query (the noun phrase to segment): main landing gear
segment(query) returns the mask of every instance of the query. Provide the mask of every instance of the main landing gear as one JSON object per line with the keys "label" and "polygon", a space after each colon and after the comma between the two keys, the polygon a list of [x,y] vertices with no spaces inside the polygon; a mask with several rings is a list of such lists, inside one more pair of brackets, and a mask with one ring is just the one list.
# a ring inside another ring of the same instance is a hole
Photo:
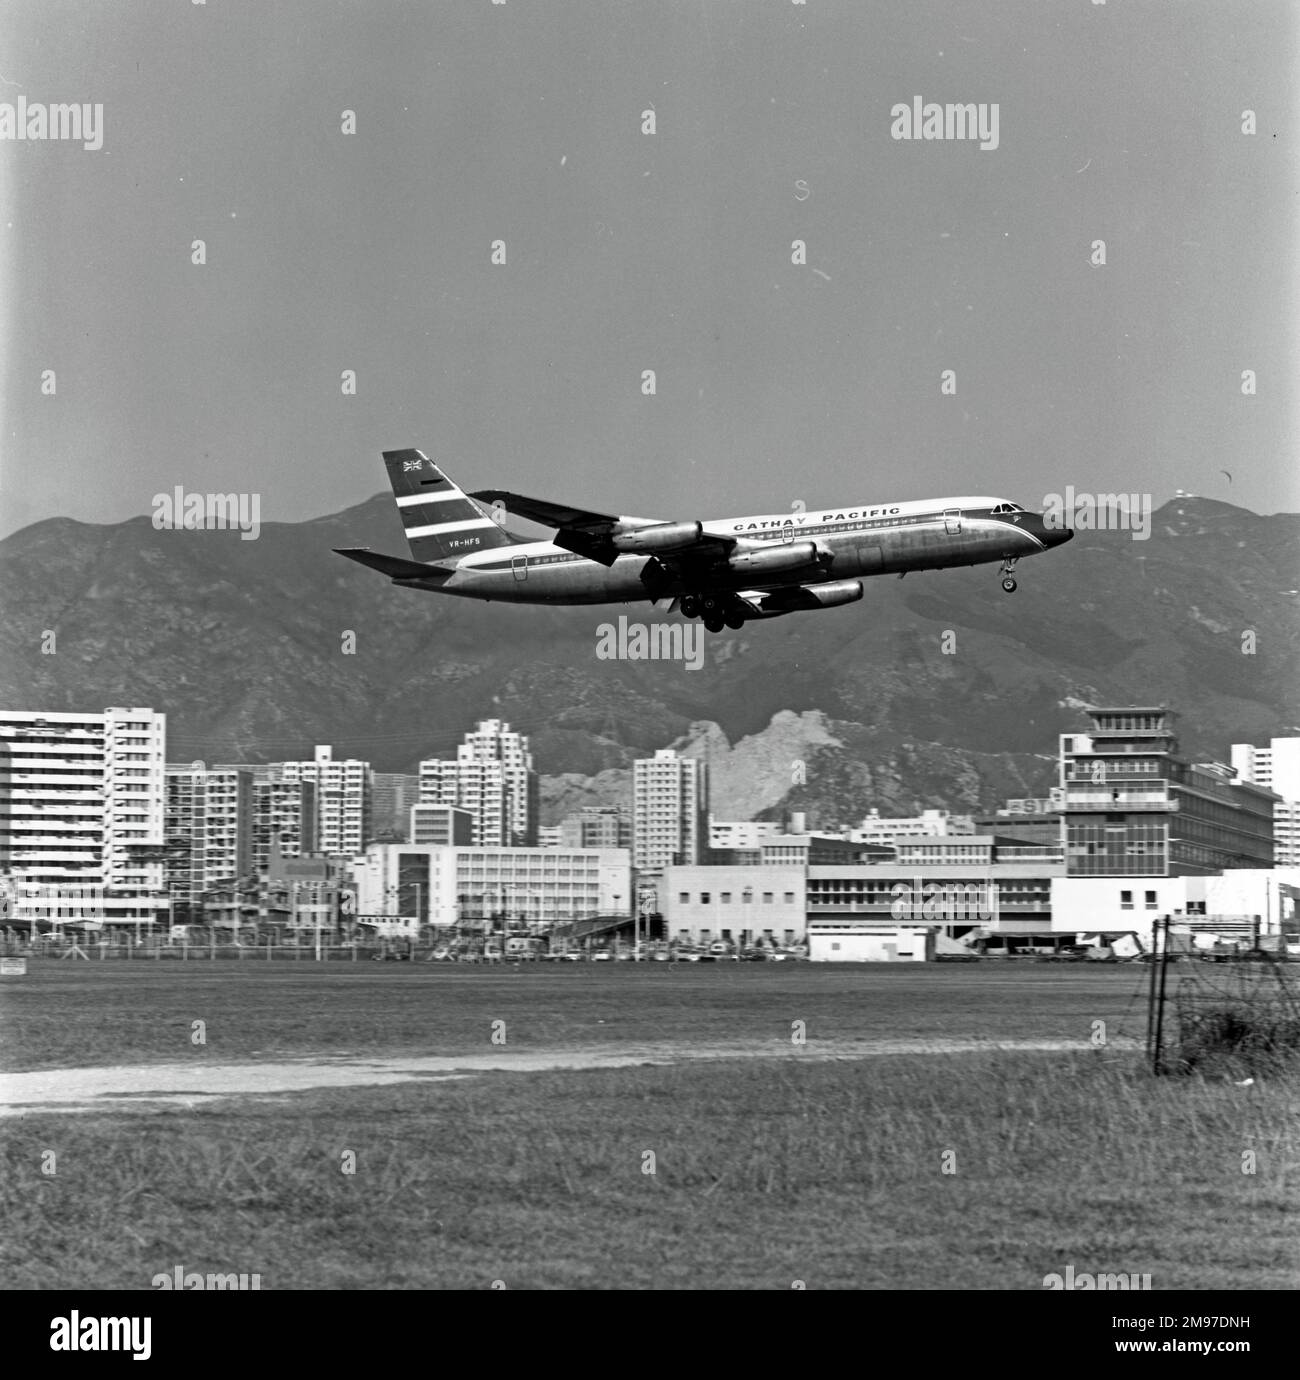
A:
{"label": "main landing gear", "polygon": [[1015,592],[1018,586],[1013,574],[1018,558],[1014,556],[1006,556],[1003,561],[1000,572],[1003,577],[1001,581],[1002,590],[1009,594]]}
{"label": "main landing gear", "polygon": [[738,631],[746,622],[744,612],[737,601],[713,594],[689,594],[682,597],[679,604],[680,612],[688,619],[701,618],[707,631],[716,633],[727,627]]}

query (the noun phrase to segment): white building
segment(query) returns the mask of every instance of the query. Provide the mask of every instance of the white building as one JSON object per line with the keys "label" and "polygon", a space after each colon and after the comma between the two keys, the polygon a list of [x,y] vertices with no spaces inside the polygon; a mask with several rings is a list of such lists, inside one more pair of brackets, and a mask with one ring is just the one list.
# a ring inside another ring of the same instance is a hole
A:
{"label": "white building", "polygon": [[821,962],[920,962],[933,960],[935,947],[935,926],[925,924],[881,923],[821,920],[808,922],[809,960]]}
{"label": "white building", "polygon": [[970,834],[974,832],[974,822],[970,816],[959,816],[940,809],[926,809],[920,815],[903,817],[882,817],[874,807],[863,820],[861,825],[849,833],[849,839],[854,842],[891,843],[898,839],[956,834]]}
{"label": "white building", "polygon": [[0,711],[0,873],[7,873],[17,891],[14,919],[19,924],[40,920],[152,921],[165,916],[167,904],[163,865],[165,784],[165,715],[146,708],[109,708],[99,713]]}
{"label": "white building", "polygon": [[758,850],[763,842],[785,832],[783,825],[776,821],[728,821],[709,818],[709,839],[710,847],[717,850]]}
{"label": "white building", "polygon": [[498,719],[480,720],[476,730],[467,734],[454,759],[425,759],[419,765],[419,801],[423,804],[447,804],[471,811],[475,819],[475,844],[488,847],[531,846],[537,842],[538,782],[527,736],[511,730],[509,724]]}
{"label": "white building", "polygon": [[1231,764],[1237,771],[1239,780],[1272,790],[1283,798],[1274,805],[1275,862],[1279,866],[1300,866],[1300,737],[1271,738],[1269,747],[1257,748],[1250,744],[1232,744],[1231,749]]}
{"label": "white building", "polygon": [[563,850],[535,848],[494,848],[423,845],[372,844],[353,864],[359,917],[399,916],[437,925],[479,921],[502,915],[544,927],[554,923],[600,915],[630,915],[633,901],[630,856],[626,849]]}
{"label": "white building", "polygon": [[705,863],[708,846],[708,770],[705,764],[693,758],[682,757],[669,748],[657,751],[653,758],[635,760],[634,766],[633,831],[633,860],[639,871],[658,871],[668,866]]}
{"label": "white building", "polygon": [[315,851],[332,856],[353,857],[362,851],[370,831],[372,775],[370,763],[356,759],[334,760],[330,745],[318,745],[313,761],[290,761],[279,764],[279,779],[287,783],[305,781],[313,784],[316,792]]}
{"label": "white building", "polygon": [[475,821],[472,812],[451,805],[435,804],[413,804],[409,810],[409,843],[420,845],[472,845]]}
{"label": "white building", "polygon": [[1144,947],[1150,948],[1154,921],[1165,916],[1195,932],[1239,940],[1294,935],[1297,929],[1296,896],[1300,889],[1300,868],[1232,869],[1219,874],[1182,876],[1053,877],[1051,884],[1051,932],[1058,934],[1135,933]]}
{"label": "white building", "polygon": [[664,917],[666,939],[700,945],[722,940],[742,946],[759,943],[782,946],[803,941],[805,930],[807,869],[803,867],[735,865],[683,865],[666,867],[658,893],[659,906]]}

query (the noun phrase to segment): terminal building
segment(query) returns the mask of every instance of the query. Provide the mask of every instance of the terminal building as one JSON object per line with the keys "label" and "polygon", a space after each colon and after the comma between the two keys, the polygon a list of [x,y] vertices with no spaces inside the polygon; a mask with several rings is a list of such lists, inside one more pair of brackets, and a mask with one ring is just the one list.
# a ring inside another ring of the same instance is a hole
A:
{"label": "terminal building", "polygon": [[1234,769],[1217,764],[1194,765],[1180,758],[1173,725],[1175,715],[1165,707],[1088,708],[1089,730],[1061,735],[1059,767],[1067,874],[1072,877],[1205,875],[1227,869],[1272,867],[1274,862],[1273,808],[1277,798],[1271,790],[1235,779]]}
{"label": "terminal building", "polygon": [[[811,957],[830,961],[923,960],[943,952],[1049,950],[1093,937],[1149,946],[1153,924],[1165,915],[1199,938],[1300,943],[1296,913],[1300,870],[1272,867],[1276,795],[1221,764],[1194,764],[1179,757],[1171,712],[1163,707],[1089,708],[1089,729],[1061,737],[1058,786],[1046,797],[1025,798],[992,816],[950,817],[938,811],[896,821],[870,817],[850,838],[879,840],[857,859],[847,854],[848,842],[811,837],[765,836],[755,856],[732,852],[725,867],[667,868],[660,898],[670,939],[695,944],[723,939],[737,944],[806,944]],[[779,868],[786,868],[780,886],[763,882]]]}

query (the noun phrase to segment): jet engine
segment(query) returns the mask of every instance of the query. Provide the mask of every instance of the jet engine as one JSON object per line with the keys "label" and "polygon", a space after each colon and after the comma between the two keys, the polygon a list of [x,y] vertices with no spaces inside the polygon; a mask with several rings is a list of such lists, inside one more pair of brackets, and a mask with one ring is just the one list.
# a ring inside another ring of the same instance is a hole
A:
{"label": "jet engine", "polygon": [[772,591],[763,597],[761,604],[757,604],[755,612],[747,613],[747,617],[769,618],[778,617],[797,611],[807,611],[850,603],[863,598],[864,590],[861,580],[847,579],[820,583],[788,587]]}
{"label": "jet engine", "polygon": [[861,581],[854,579],[843,580],[803,586],[804,591],[809,595],[822,607],[832,607],[856,601],[863,597],[864,589]]}
{"label": "jet engine", "polygon": [[763,575],[804,568],[816,562],[819,557],[817,542],[807,540],[785,544],[771,544],[758,549],[742,551],[732,555],[728,562],[729,569],[743,576]]}
{"label": "jet engine", "polygon": [[696,544],[702,537],[702,523],[698,521],[661,523],[613,535],[611,541],[616,550],[623,553],[639,553],[678,550]]}

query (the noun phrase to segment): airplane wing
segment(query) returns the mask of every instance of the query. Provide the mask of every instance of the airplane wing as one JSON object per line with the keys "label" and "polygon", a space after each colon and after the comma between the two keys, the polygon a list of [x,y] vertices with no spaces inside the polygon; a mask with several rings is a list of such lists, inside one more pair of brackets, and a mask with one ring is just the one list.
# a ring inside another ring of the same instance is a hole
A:
{"label": "airplane wing", "polygon": [[476,501],[490,505],[500,503],[508,512],[557,530],[554,544],[610,567],[621,553],[645,553],[654,555],[661,566],[675,570],[697,565],[706,566],[736,546],[736,539],[704,533],[700,524],[694,523],[695,533],[678,541],[680,531],[673,534],[671,547],[663,547],[650,541],[640,544],[634,534],[647,533],[654,528],[690,528],[691,524],[668,524],[655,519],[632,518],[600,513],[498,490],[482,490],[469,495]]}
{"label": "airplane wing", "polygon": [[621,520],[616,516],[598,513],[504,491],[482,489],[468,496],[490,506],[499,503],[511,513],[546,526],[561,529],[570,527],[593,531],[603,528],[612,529]]}

